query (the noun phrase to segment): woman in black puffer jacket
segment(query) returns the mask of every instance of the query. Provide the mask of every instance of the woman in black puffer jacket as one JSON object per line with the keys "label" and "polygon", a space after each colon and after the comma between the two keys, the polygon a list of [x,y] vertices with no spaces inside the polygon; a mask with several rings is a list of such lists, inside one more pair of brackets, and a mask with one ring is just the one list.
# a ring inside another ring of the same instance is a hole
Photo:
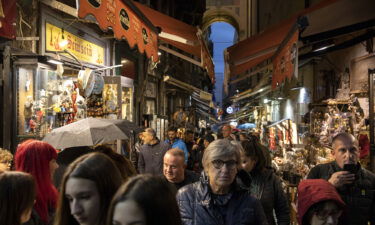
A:
{"label": "woman in black puffer jacket", "polygon": [[240,144],[235,144],[230,141],[225,139],[213,141],[207,148],[204,153],[202,161],[204,170],[200,181],[186,186],[180,189],[177,195],[177,200],[179,205],[182,221],[184,225],[220,225],[224,224],[229,225],[263,225],[268,224],[261,205],[259,201],[249,195],[246,189],[239,186],[236,180],[240,166]]}
{"label": "woman in black puffer jacket", "polygon": [[[272,225],[290,225],[290,211],[288,201],[282,188],[280,180],[274,173],[272,169],[266,168],[266,159],[262,150],[262,146],[254,139],[241,141],[241,144],[243,148],[241,153],[242,165],[243,169],[251,175],[251,184],[248,188],[251,195],[261,201],[265,213],[269,224]],[[273,213],[275,211],[277,222],[275,220]]]}

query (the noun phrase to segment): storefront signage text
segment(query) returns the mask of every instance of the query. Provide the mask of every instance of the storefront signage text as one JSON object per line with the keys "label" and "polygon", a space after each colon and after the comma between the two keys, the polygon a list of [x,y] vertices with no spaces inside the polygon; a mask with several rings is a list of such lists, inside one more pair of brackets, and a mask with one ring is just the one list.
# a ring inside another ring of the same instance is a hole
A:
{"label": "storefront signage text", "polygon": [[94,16],[100,28],[103,30],[113,29],[114,37],[119,40],[126,39],[131,48],[137,45],[139,52],[142,53],[146,52],[147,57],[151,58],[152,56],[154,62],[158,62],[158,52],[157,33],[148,26],[128,5],[129,3],[124,3],[124,1],[118,0],[79,0],[80,5],[78,13],[79,18],[84,18],[88,15]]}
{"label": "storefront signage text", "polygon": [[[104,65],[104,56],[105,52],[103,47],[92,43],[78,37],[66,31],[62,35],[62,29],[46,22],[46,51],[60,52],[66,49],[72,53],[80,60],[91,63],[95,64]],[[58,44],[62,42],[63,36],[68,42],[67,46],[63,48]],[[69,55],[66,56],[70,57]]]}

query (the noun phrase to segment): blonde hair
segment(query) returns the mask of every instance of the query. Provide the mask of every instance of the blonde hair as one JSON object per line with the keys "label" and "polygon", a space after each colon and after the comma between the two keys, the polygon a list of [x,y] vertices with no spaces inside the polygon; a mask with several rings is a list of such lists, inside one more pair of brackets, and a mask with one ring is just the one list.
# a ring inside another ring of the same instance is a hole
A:
{"label": "blonde hair", "polygon": [[3,162],[3,163],[8,161],[12,161],[13,160],[13,156],[10,151],[9,151],[5,149],[0,148],[0,163]]}
{"label": "blonde hair", "polygon": [[184,161],[185,160],[185,156],[184,151],[178,148],[171,148],[173,149],[169,149],[165,154],[165,155],[169,154],[169,155],[177,157],[181,157]]}

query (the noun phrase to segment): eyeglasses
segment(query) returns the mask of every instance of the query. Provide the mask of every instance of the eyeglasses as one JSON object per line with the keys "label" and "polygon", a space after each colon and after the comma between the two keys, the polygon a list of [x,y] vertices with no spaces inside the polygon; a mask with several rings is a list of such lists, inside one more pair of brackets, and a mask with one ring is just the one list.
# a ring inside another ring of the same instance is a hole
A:
{"label": "eyeglasses", "polygon": [[225,166],[226,164],[227,169],[233,169],[237,167],[237,161],[235,160],[231,160],[225,161],[221,160],[217,159],[219,160],[214,160],[212,161],[212,165],[217,169],[221,169],[225,163]]}
{"label": "eyeglasses", "polygon": [[336,219],[340,217],[342,213],[342,210],[334,210],[330,211],[324,210],[318,210],[320,211],[316,211],[315,214],[318,218],[318,219],[322,220],[326,220],[327,218],[331,216],[332,217]]}

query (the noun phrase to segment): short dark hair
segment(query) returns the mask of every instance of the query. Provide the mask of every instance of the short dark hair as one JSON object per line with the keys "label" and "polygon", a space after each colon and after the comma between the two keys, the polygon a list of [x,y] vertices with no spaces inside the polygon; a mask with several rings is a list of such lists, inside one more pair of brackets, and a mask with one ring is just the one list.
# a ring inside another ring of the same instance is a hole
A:
{"label": "short dark hair", "polygon": [[210,143],[214,141],[215,139],[213,135],[209,134],[208,134],[204,136],[204,140],[205,140]]}
{"label": "short dark hair", "polygon": [[193,134],[195,133],[191,130],[186,130],[186,132],[184,133],[189,134]]}
{"label": "short dark hair", "polygon": [[266,158],[262,149],[261,145],[257,142],[255,140],[251,139],[252,140],[245,140],[241,141],[242,149],[243,147],[243,152],[247,157],[251,157],[253,159],[257,161],[255,166],[254,169],[255,171],[259,171],[263,170],[266,166]]}
{"label": "short dark hair", "polygon": [[107,224],[112,224],[114,210],[117,204],[124,201],[129,200],[135,201],[138,206],[143,212],[145,216],[146,222],[149,225],[181,225],[181,218],[175,195],[176,191],[174,187],[163,178],[149,175],[139,175],[132,178],[126,183],[122,185],[115,195],[111,203],[108,213]]}
{"label": "short dark hair", "polygon": [[173,126],[170,126],[167,131],[170,132],[168,131],[172,131],[177,132],[177,128]]}
{"label": "short dark hair", "polygon": [[349,139],[355,144],[358,146],[358,142],[357,140],[352,134],[344,132],[343,132],[336,134],[332,139],[332,148],[334,148],[334,145],[337,140],[344,139]]}

